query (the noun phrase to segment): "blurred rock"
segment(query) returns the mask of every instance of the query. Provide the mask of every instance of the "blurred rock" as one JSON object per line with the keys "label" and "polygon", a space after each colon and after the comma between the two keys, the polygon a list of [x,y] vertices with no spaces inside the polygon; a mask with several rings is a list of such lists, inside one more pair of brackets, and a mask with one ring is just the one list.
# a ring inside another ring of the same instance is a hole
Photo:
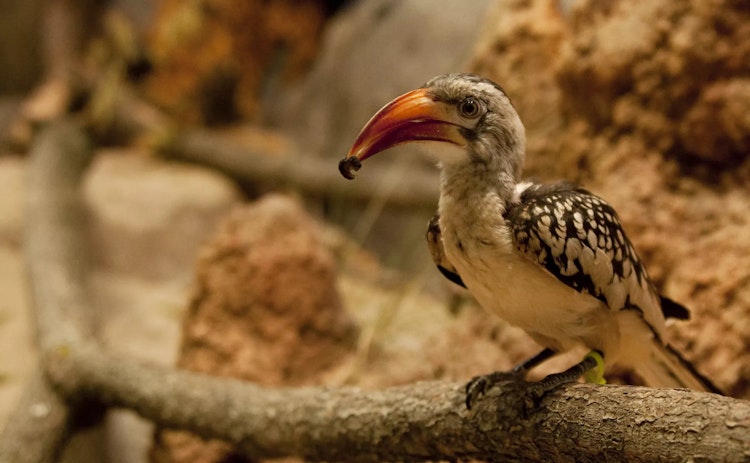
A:
{"label": "blurred rock", "polygon": [[195,251],[213,229],[218,221],[239,199],[239,192],[227,178],[211,170],[183,164],[166,162],[134,152],[109,150],[98,154],[85,180],[84,191],[86,201],[91,211],[91,229],[95,262],[101,268],[114,272],[149,279],[188,281],[195,258]]}
{"label": "blurred rock", "polygon": [[[749,131],[747,116],[732,109],[732,100],[738,105],[748,101],[750,66],[750,12],[744,4],[731,0],[673,2],[668,0],[630,2],[616,1],[603,8],[601,2],[583,1],[573,12],[571,27],[572,37],[563,47],[559,73],[560,84],[564,91],[563,110],[572,116],[585,118],[594,128],[608,128],[622,134],[633,133],[662,152],[676,156],[681,163],[692,164],[692,155],[734,165],[747,158],[750,142],[738,135]],[[695,119],[702,113],[717,111],[716,118],[696,135],[690,128],[698,129]],[[707,135],[710,140],[722,140],[726,143],[713,144],[716,154],[706,147],[706,141],[694,143],[699,135]],[[681,123],[688,114],[687,129]]]}
{"label": "blurred rock", "polygon": [[[246,207],[236,209],[224,220],[216,234],[201,253],[193,295],[183,327],[183,340],[178,364],[181,368],[221,376],[229,376],[267,385],[298,385],[315,383],[322,373],[341,362],[352,351],[357,331],[356,326],[344,310],[336,286],[336,267],[334,259],[324,245],[321,227],[295,202],[285,197],[272,195]],[[185,462],[227,461],[232,448],[214,441],[207,442],[187,434],[165,431],[159,433],[153,453],[153,462]]]}
{"label": "blurred rock", "polygon": [[179,0],[160,0],[150,38],[149,51],[155,67],[145,86],[147,93],[174,116],[183,121],[212,124],[228,122],[240,117],[257,119],[260,115],[258,99],[269,81],[285,82],[306,70],[318,52],[318,43],[327,14],[325,0],[278,0],[273,2],[241,0],[208,0],[200,2],[186,2]]}
{"label": "blurred rock", "polygon": [[[184,314],[189,295],[188,283],[182,282],[168,281],[124,274],[100,269],[91,273],[89,277],[89,294],[92,305],[97,308],[97,315],[100,319],[98,337],[106,347],[117,353],[164,366],[173,365],[178,353],[180,334],[179,325]],[[190,253],[195,256],[198,250]]]}
{"label": "blurred rock", "polygon": [[690,147],[691,153],[705,160],[731,166],[742,163],[750,151],[750,81],[749,77],[718,81],[710,85],[702,91],[699,98],[685,115],[678,132],[683,145]]}
{"label": "blurred rock", "polygon": [[412,89],[438,74],[464,70],[490,0],[461,1],[453,0],[363,0],[342,11],[330,21],[324,35],[321,53],[310,73],[299,87],[286,92],[266,106],[274,123],[290,133],[308,153],[335,158],[343,157],[361,128],[377,109],[399,94]]}
{"label": "blurred rock", "polygon": [[[219,219],[241,200],[238,190],[228,178],[210,169],[164,161],[133,150],[106,150],[98,153],[84,180],[84,198],[89,208],[90,231],[93,266],[89,279],[89,293],[92,305],[97,308],[99,339],[112,351],[157,364],[172,365],[176,359],[180,335],[179,325],[185,311],[194,265],[200,246],[215,228]],[[151,423],[131,414],[112,412],[107,415],[103,461],[134,463],[145,461],[153,430]]]}
{"label": "blurred rock", "polygon": [[564,15],[559,13],[553,0],[498,2],[494,20],[480,41],[474,66],[506,87],[528,126],[527,175],[579,181],[614,205],[656,284],[663,292],[693,309],[693,320],[671,326],[673,342],[709,376],[734,396],[750,397],[750,352],[748,348],[750,257],[750,127],[746,113],[750,68],[750,19],[746,6],[731,0],[674,2],[670,1],[576,1]]}
{"label": "blurred rock", "polygon": [[540,1],[502,1],[493,3],[487,15],[485,31],[478,39],[471,65],[472,72],[492,78],[500,83],[511,99],[525,125],[527,134],[527,149],[531,154],[526,157],[526,170],[546,177],[555,175],[557,157],[551,160],[539,155],[543,152],[539,145],[547,140],[547,136],[557,136],[565,122],[560,111],[550,109],[560,106],[561,92],[554,71],[554,67],[559,58],[560,49],[566,37],[566,27],[557,1]]}

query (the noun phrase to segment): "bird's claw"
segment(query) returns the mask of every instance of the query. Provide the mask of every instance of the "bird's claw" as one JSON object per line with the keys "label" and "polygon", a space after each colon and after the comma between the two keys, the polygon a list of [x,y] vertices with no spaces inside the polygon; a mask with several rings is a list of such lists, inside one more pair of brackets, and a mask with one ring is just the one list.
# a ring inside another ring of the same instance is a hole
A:
{"label": "bird's claw", "polygon": [[476,400],[482,396],[495,385],[503,382],[523,380],[524,371],[515,369],[510,371],[499,371],[484,375],[477,376],[473,378],[465,386],[466,395],[465,403],[468,410],[471,410]]}
{"label": "bird's claw", "polygon": [[[526,382],[522,394],[525,407],[525,414],[538,409],[543,398],[548,394],[563,385],[576,382],[582,374],[595,367],[603,369],[603,359],[598,352],[592,351],[582,362],[563,372],[551,374],[536,382]],[[496,372],[472,378],[466,385],[466,408],[471,410],[475,402],[495,385],[504,382],[518,382],[524,379],[526,370],[519,368],[506,372]]]}

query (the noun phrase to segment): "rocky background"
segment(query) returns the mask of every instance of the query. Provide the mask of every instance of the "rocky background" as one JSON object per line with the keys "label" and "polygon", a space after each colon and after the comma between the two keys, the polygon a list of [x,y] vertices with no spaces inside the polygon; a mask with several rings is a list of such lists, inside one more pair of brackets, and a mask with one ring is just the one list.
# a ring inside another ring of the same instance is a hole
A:
{"label": "rocky background", "polygon": [[[367,170],[382,176],[382,186],[367,200],[349,198],[285,178],[245,175],[267,159],[302,163],[315,158],[332,171],[368,117],[391,98],[442,72],[473,71],[500,82],[517,106],[528,132],[527,175],[548,180],[564,178],[579,182],[613,203],[660,291],[692,308],[692,320],[670,326],[672,343],[729,394],[750,399],[750,114],[750,9],[740,1],[452,0],[270,1],[29,1],[0,0],[0,63],[6,71],[0,77],[0,363],[0,427],[35,363],[33,326],[22,255],[26,154],[36,125],[71,111],[85,120],[100,149],[82,188],[88,205],[92,256],[89,293],[98,311],[99,335],[108,348],[148,361],[273,385],[346,384],[376,387],[433,378],[464,379],[483,372],[507,368],[538,349],[522,332],[484,314],[467,296],[442,280],[429,260],[422,234],[437,197],[392,206],[393,191],[418,177],[437,180],[434,168],[408,150],[373,159]],[[166,430],[157,430],[130,412],[115,411],[71,440],[64,461],[243,461],[225,445]],[[215,168],[180,161],[175,140],[198,131],[253,153],[239,169]],[[638,382],[626,372],[615,371],[610,380]],[[556,369],[572,359],[563,358],[542,368]]]}

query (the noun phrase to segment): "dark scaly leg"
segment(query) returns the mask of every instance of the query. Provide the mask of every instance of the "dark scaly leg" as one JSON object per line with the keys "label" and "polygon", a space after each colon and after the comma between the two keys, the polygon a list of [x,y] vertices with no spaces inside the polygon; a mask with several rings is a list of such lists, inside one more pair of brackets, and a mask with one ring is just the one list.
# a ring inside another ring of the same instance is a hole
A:
{"label": "dark scaly leg", "polygon": [[604,384],[603,372],[604,368],[603,354],[597,350],[592,350],[578,363],[572,366],[563,372],[550,374],[541,380],[530,385],[528,391],[529,398],[533,401],[537,402],[548,393],[562,385],[578,381],[578,379],[585,375],[588,382],[600,384]]}

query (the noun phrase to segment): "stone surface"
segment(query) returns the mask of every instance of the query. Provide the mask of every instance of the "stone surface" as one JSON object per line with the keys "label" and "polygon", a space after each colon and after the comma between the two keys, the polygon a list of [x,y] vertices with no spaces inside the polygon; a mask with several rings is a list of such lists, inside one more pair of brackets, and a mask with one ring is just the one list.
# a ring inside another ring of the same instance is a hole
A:
{"label": "stone surface", "polygon": [[[210,235],[223,215],[240,201],[240,193],[229,179],[209,169],[164,161],[133,150],[107,150],[98,153],[84,181],[83,190],[90,213],[90,231],[93,250],[93,270],[89,279],[89,292],[92,305],[97,308],[100,340],[112,351],[157,364],[172,365],[177,357],[180,335],[180,325],[189,297],[189,285],[194,276],[194,265],[200,246]],[[106,437],[101,445],[104,460],[131,463],[146,461],[153,429],[151,424],[133,414],[114,412],[108,414],[102,434]],[[90,439],[102,441],[101,436]]]}
{"label": "stone surface", "polygon": [[198,3],[176,0],[160,0],[157,12],[149,39],[149,52],[154,64],[154,71],[147,80],[145,88],[149,96],[171,112],[174,117],[184,121],[214,124],[231,121],[239,117],[260,119],[262,115],[259,100],[271,82],[280,85],[301,74],[317,55],[320,36],[328,13],[323,0],[303,0],[287,1],[209,0]]}
{"label": "stone surface", "polygon": [[[6,418],[11,412],[22,392],[27,379],[34,369],[37,355],[31,317],[28,309],[30,302],[27,294],[23,258],[18,248],[0,244],[0,304],[0,430],[4,426]],[[8,190],[0,186],[3,191]]]}
{"label": "stone surface", "polygon": [[356,2],[332,19],[325,32],[320,54],[310,73],[298,87],[287,91],[267,107],[272,121],[289,132],[307,153],[337,159],[347,152],[357,133],[374,112],[394,97],[423,83],[437,74],[464,70],[485,13],[490,3],[486,0],[463,1],[451,0],[371,0]]}
{"label": "stone surface", "polygon": [[92,239],[95,243],[95,262],[100,267],[118,273],[138,276],[145,279],[180,280],[186,281],[190,278],[196,250],[221,217],[239,198],[239,190],[225,177],[208,169],[183,164],[166,162],[138,152],[110,150],[98,154],[83,185],[87,203],[92,212]]}
{"label": "stone surface", "polygon": [[750,155],[750,128],[743,102],[747,100],[750,58],[748,9],[734,1],[689,2],[653,1],[576,2],[565,15],[548,0],[497,2],[499,20],[485,32],[472,67],[505,85],[528,125],[529,145],[527,174],[551,180],[563,178],[580,182],[613,204],[660,290],[693,309],[693,320],[672,326],[674,343],[720,386],[736,396],[748,397],[750,352],[747,344],[750,313],[747,290],[750,273]]}

